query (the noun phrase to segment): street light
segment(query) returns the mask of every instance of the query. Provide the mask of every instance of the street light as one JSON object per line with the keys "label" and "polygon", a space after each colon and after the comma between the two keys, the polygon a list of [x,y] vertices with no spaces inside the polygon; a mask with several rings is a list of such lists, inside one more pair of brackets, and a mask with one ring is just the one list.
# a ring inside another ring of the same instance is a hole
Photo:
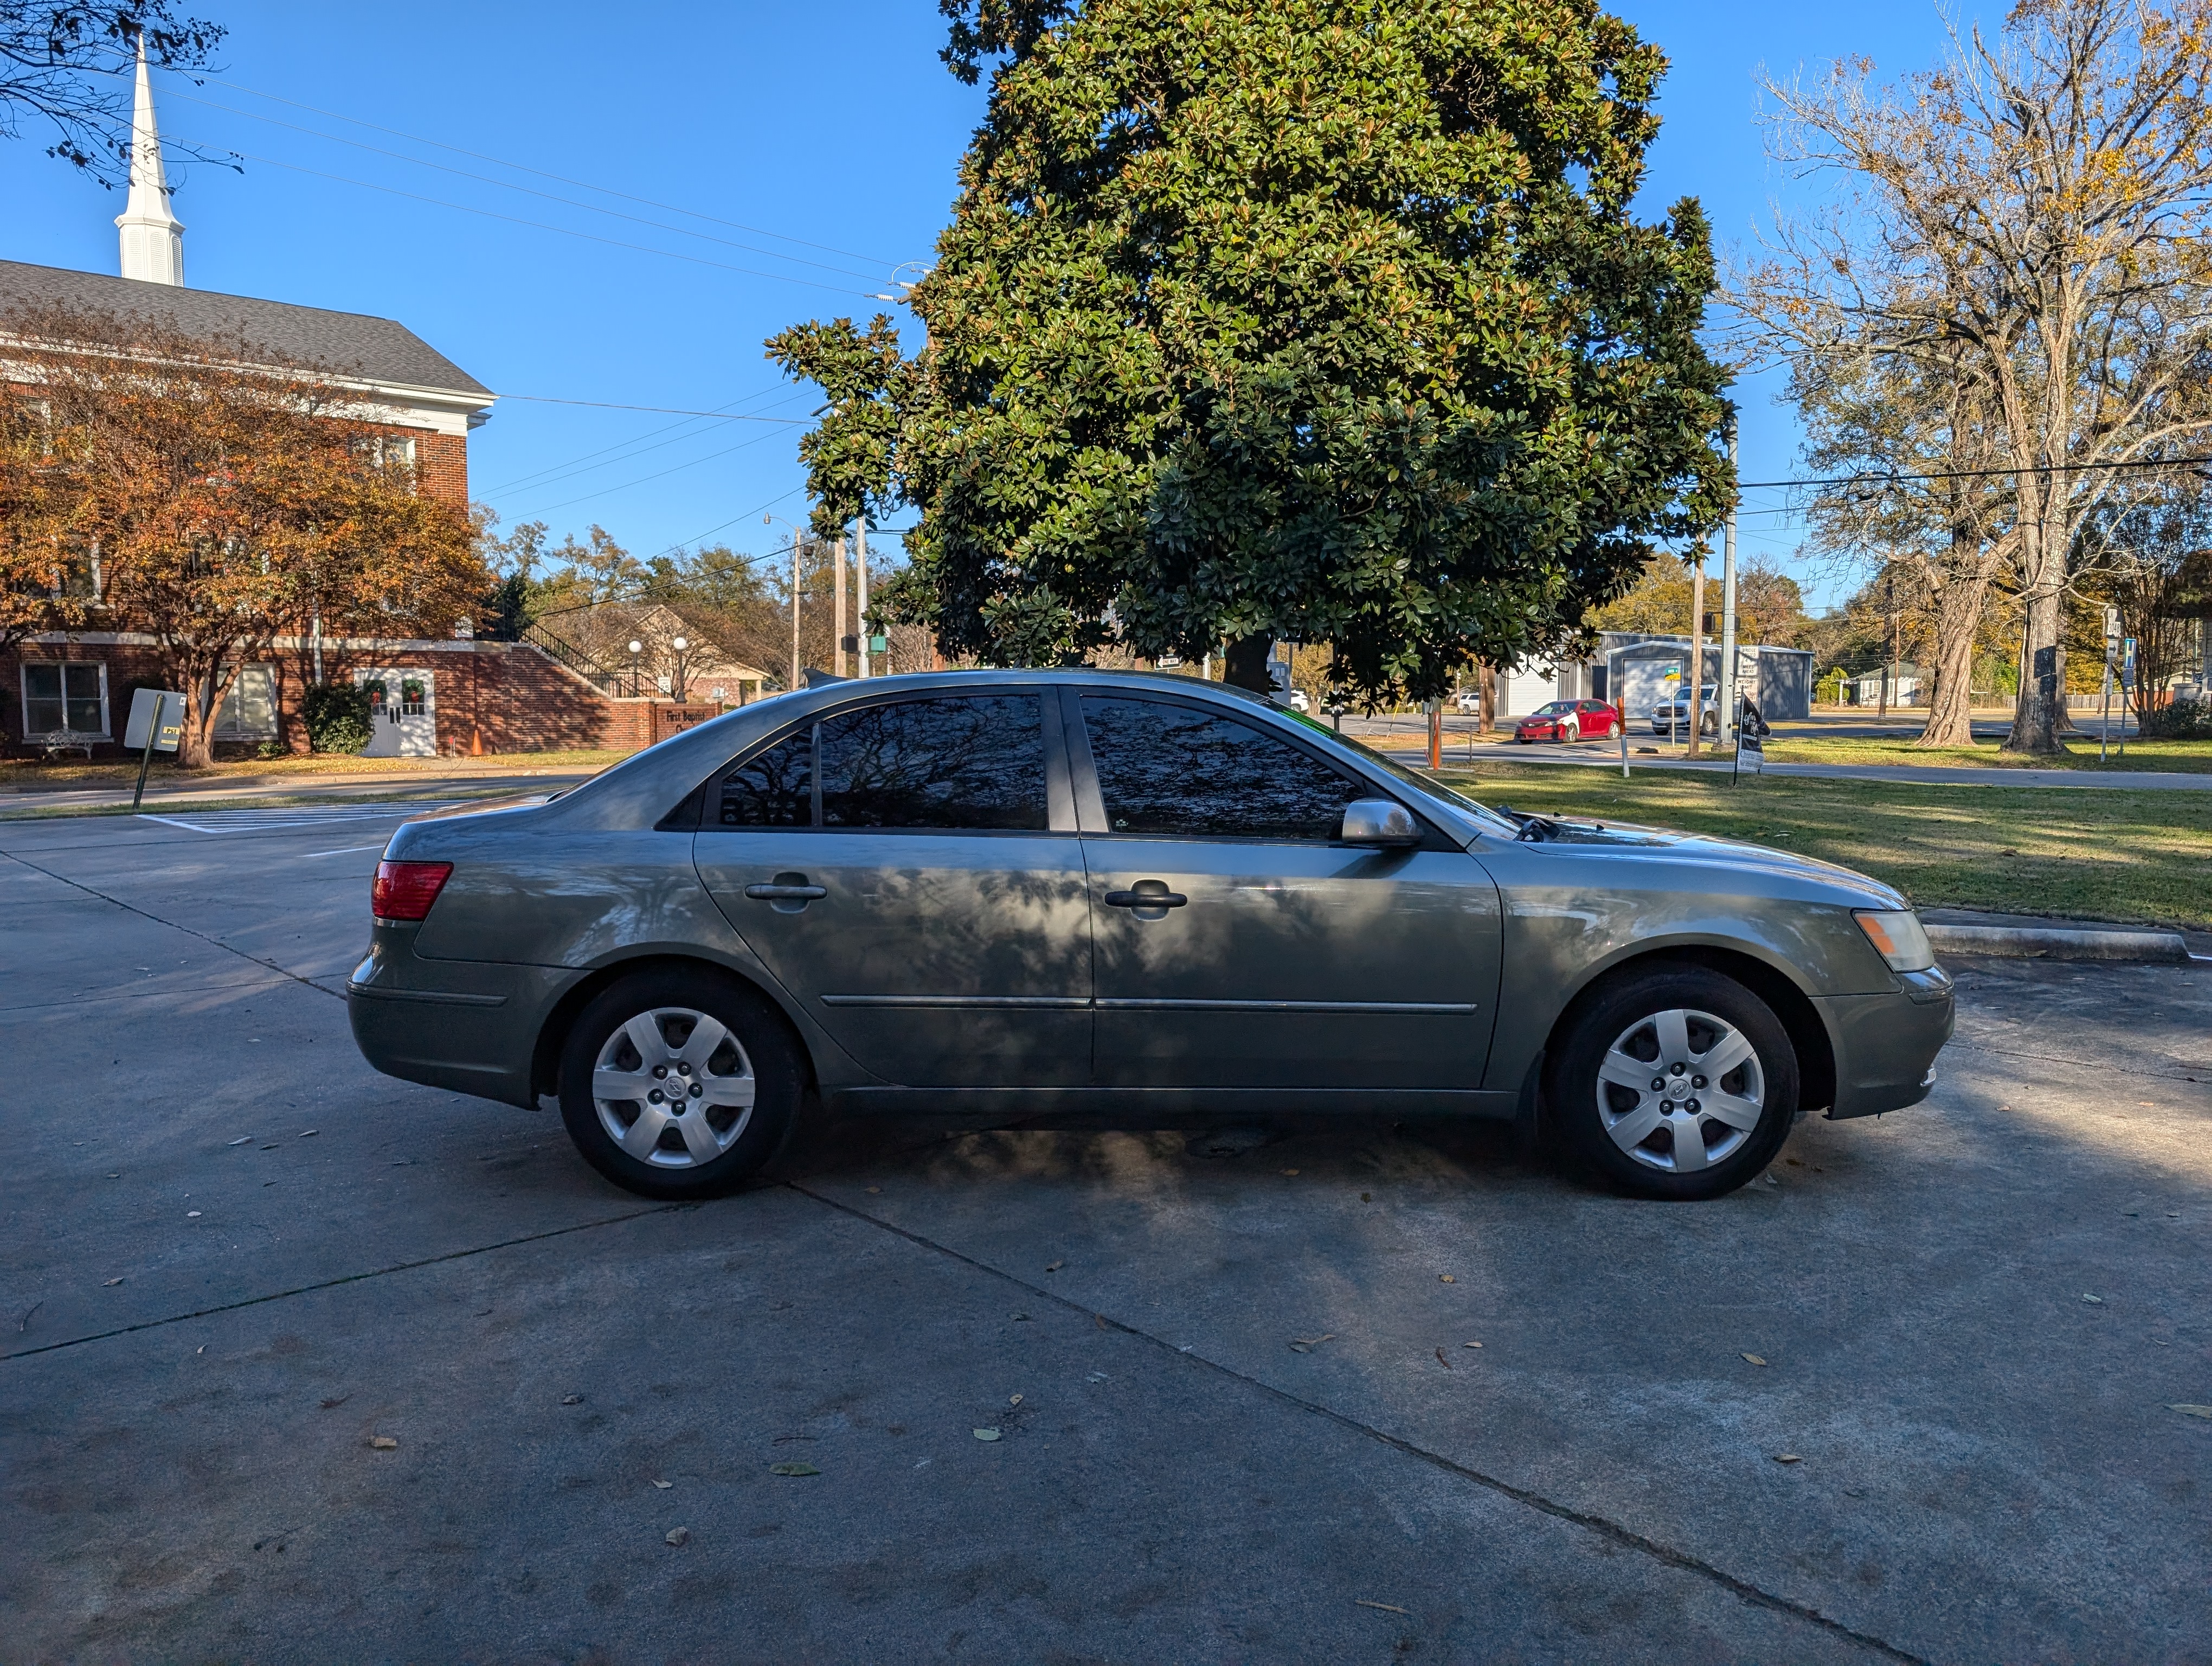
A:
{"label": "street light", "polygon": [[642,652],[642,643],[637,640],[631,640],[628,644],[628,650],[633,660],[632,698],[638,697],[640,690],[640,657]]}
{"label": "street light", "polygon": [[678,704],[684,703],[686,696],[688,641],[683,635],[672,638],[671,646],[676,656],[672,691],[673,701]]}

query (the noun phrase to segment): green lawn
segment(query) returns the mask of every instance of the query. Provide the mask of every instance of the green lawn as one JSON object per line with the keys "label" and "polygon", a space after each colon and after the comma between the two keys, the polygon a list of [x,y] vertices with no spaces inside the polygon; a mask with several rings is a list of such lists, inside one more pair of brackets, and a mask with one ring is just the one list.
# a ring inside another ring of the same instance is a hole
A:
{"label": "green lawn", "polygon": [[1794,727],[1778,730],[1765,748],[1771,761],[1796,763],[1936,765],[1996,768],[2039,768],[2197,773],[2212,772],[2212,740],[2129,739],[2124,756],[2108,749],[2107,762],[2100,765],[2095,739],[2073,741],[2069,752],[2055,757],[2030,757],[2002,751],[1994,742],[1966,747],[1923,749],[1912,745],[1910,734],[1876,739],[1824,736]]}
{"label": "green lawn", "polygon": [[1836,862],[1893,884],[1917,905],[2212,928],[2212,791],[2025,788],[1752,776],[1732,788],[1725,778],[1675,770],[1644,770],[1624,782],[1614,771],[1482,760],[1472,769],[1446,768],[1444,777],[1480,800],[1529,811],[1648,824],[1736,837]]}

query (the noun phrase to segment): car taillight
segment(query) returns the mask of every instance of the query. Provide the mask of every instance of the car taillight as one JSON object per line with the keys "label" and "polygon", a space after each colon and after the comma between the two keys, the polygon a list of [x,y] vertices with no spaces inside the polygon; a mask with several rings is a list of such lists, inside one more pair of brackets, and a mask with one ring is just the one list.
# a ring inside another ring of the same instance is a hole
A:
{"label": "car taillight", "polygon": [[372,913],[378,921],[410,922],[423,921],[453,868],[450,862],[383,860],[378,865],[372,889]]}

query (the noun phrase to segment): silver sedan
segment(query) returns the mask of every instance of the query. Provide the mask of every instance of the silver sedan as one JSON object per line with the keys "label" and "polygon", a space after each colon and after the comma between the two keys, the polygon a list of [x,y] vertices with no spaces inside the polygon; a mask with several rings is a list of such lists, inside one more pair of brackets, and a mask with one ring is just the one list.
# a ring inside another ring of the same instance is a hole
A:
{"label": "silver sedan", "polygon": [[653,747],[555,800],[447,813],[403,825],[377,871],[370,948],[349,983],[352,1031],[368,1061],[392,1075],[525,1105],[553,1093],[580,1153],[611,1181],[653,1197],[702,1196],[754,1173],[806,1114],[1055,1112],[1152,1119],[1308,1112],[1515,1120],[1598,1181],[1648,1197],[1711,1198],[1759,1173],[1805,1110],[1854,1118],[1917,1104],[1954,1023],[1951,988],[1905,900],[1871,879],[1779,851],[1668,831],[1497,812],[1267,702],[1193,678],[1080,672],[962,672],[835,684],[735,712]]}

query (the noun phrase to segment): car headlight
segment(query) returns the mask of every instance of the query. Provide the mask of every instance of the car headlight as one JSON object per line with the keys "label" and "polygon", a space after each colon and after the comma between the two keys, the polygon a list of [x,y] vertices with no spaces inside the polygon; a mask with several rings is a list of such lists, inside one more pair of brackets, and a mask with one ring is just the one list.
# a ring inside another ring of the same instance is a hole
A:
{"label": "car headlight", "polygon": [[1914,910],[1856,910],[1853,916],[1872,945],[1893,970],[1909,973],[1928,970],[1935,964],[1935,956],[1925,932]]}

